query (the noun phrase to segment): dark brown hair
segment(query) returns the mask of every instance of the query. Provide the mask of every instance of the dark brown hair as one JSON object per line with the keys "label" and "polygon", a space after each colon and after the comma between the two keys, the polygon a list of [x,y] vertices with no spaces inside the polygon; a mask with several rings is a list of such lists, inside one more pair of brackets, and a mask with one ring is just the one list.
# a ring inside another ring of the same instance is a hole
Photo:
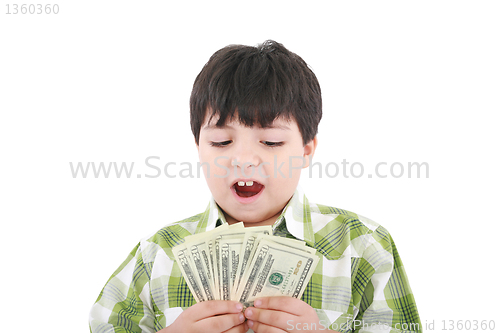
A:
{"label": "dark brown hair", "polygon": [[315,75],[302,58],[286,49],[283,45],[269,39],[256,47],[240,45],[230,45],[214,53],[195,80],[190,100],[190,110],[191,128],[198,145],[200,129],[208,115],[209,121],[214,115],[219,117],[216,126],[223,126],[227,120],[232,120],[237,117],[238,122],[246,126],[252,126],[256,123],[263,128],[270,126],[274,120],[280,117],[287,119],[295,119],[301,132],[304,145],[311,141],[316,135],[319,122],[322,116],[322,103],[320,86]]}

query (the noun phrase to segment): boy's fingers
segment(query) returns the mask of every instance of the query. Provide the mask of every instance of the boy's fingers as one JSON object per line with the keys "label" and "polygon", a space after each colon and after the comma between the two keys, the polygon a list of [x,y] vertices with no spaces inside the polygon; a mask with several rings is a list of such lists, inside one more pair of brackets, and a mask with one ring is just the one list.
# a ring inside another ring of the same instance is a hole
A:
{"label": "boy's fingers", "polygon": [[296,298],[283,296],[277,296],[273,297],[268,297],[260,298],[254,301],[254,308],[277,310],[289,313],[296,316],[299,316],[304,313],[307,309],[304,305],[310,306],[308,304]]}
{"label": "boy's fingers", "polygon": [[227,314],[234,314],[242,312],[243,307],[241,303],[235,301],[219,300],[212,300],[198,303],[187,309],[190,313],[189,312],[190,317],[197,321],[210,317],[218,315]]}
{"label": "boy's fingers", "polygon": [[[236,332],[243,331],[244,324],[242,325],[245,320],[243,313],[238,313],[234,314],[227,314],[211,317],[198,322],[197,325],[199,325],[200,331],[207,332],[227,332],[225,331]],[[235,330],[230,330],[233,328],[238,328]],[[240,328],[236,327],[240,324]]]}
{"label": "boy's fingers", "polygon": [[246,322],[242,323],[241,324],[231,328],[228,330],[223,333],[247,333],[248,330],[248,326],[246,326]]}
{"label": "boy's fingers", "polygon": [[247,325],[255,332],[262,333],[284,333],[282,332],[287,330],[271,326],[262,323],[251,321],[247,322],[251,325]]}
{"label": "boy's fingers", "polygon": [[282,329],[287,329],[287,322],[294,319],[296,317],[289,313],[277,310],[261,309],[253,307],[248,307],[245,312],[245,317],[255,323],[260,323],[276,327]]}

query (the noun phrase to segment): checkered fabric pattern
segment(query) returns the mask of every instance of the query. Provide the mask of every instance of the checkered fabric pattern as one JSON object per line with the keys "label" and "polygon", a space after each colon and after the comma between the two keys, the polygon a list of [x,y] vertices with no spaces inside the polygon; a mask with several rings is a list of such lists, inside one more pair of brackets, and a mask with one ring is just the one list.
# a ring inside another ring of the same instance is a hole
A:
{"label": "checkered fabric pattern", "polygon": [[[385,228],[363,216],[341,209],[310,203],[299,187],[272,228],[274,235],[304,240],[307,245],[316,249],[321,258],[301,299],[316,309],[321,324],[339,332],[421,332],[421,325],[415,302],[405,271],[393,240]],[[196,303],[172,254],[172,247],[182,242],[187,235],[208,231],[226,222],[223,213],[212,198],[205,212],[166,226],[151,236],[141,240],[107,282],[90,312],[90,330],[95,333],[112,332],[156,332],[171,324],[184,309]]]}

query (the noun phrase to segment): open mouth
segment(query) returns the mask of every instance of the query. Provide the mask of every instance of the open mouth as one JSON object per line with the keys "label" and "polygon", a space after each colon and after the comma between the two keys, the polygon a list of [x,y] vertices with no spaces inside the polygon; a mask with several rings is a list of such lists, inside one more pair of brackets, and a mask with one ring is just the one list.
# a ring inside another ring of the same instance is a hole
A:
{"label": "open mouth", "polygon": [[245,198],[254,196],[261,192],[264,187],[264,185],[254,181],[237,181],[233,186],[234,189],[236,193],[239,197],[243,197]]}

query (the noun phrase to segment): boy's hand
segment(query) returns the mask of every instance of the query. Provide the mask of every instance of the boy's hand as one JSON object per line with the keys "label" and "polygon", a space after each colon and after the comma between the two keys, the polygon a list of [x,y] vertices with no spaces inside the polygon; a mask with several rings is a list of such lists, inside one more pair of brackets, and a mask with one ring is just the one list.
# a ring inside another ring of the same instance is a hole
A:
{"label": "boy's hand", "polygon": [[156,333],[174,333],[178,332],[187,333],[197,333],[201,332],[214,333],[228,332],[233,333],[246,333],[245,320],[242,310],[243,308],[242,304],[235,301],[212,300],[198,303],[183,311],[171,325]]}
{"label": "boy's hand", "polygon": [[254,302],[254,307],[250,307],[245,310],[245,315],[247,319],[247,325],[257,333],[263,333],[302,332],[306,331],[313,332],[324,332],[327,328],[325,325],[326,323],[321,324],[315,310],[309,305],[301,300],[296,298],[280,296],[281,297],[270,297],[260,298]]}

